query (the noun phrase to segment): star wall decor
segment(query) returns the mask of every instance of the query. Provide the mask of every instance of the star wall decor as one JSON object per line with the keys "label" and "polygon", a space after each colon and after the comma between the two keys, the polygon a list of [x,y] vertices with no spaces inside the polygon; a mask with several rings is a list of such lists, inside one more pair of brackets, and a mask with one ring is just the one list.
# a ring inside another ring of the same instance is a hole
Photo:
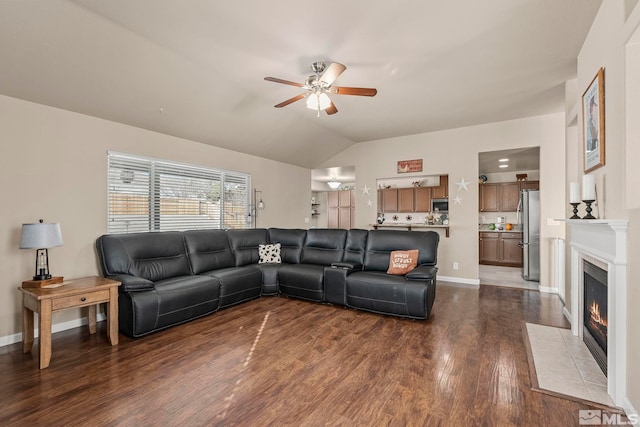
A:
{"label": "star wall decor", "polygon": [[463,189],[466,191],[468,191],[468,185],[471,183],[464,180],[464,177],[462,177],[460,181],[457,183],[456,183],[458,186],[458,191],[460,191]]}
{"label": "star wall decor", "polygon": [[453,200],[454,200],[454,204],[456,204],[461,205],[462,203],[462,198],[461,200],[460,196],[456,196]]}
{"label": "star wall decor", "polygon": [[361,190],[363,195],[370,195],[370,188],[365,184],[362,188]]}
{"label": "star wall decor", "polygon": [[366,204],[367,204],[368,207],[373,207],[372,200],[367,200]]}

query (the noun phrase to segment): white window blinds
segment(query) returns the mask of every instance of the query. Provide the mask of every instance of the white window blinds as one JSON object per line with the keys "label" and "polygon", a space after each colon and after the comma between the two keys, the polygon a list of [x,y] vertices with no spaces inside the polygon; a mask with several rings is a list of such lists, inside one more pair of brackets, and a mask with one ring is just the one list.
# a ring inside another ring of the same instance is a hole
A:
{"label": "white window blinds", "polygon": [[108,153],[108,233],[128,233],[132,232],[182,230],[209,228],[223,229],[234,228],[247,228],[251,225],[248,219],[250,199],[250,175],[201,167],[154,159],[150,159],[117,153]]}

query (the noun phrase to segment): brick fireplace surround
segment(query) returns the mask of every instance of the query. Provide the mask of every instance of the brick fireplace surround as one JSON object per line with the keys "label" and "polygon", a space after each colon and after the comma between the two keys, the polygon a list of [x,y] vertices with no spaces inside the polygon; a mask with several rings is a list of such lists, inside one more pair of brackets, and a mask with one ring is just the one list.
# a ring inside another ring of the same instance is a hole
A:
{"label": "brick fireplace surround", "polygon": [[607,382],[608,393],[615,404],[627,411],[633,408],[626,395],[627,350],[626,346],[627,324],[627,233],[628,221],[624,220],[564,220],[568,225],[568,238],[570,249],[571,293],[569,322],[571,322],[573,335],[583,337],[583,310],[584,286],[583,261],[585,260],[607,271],[608,325]]}

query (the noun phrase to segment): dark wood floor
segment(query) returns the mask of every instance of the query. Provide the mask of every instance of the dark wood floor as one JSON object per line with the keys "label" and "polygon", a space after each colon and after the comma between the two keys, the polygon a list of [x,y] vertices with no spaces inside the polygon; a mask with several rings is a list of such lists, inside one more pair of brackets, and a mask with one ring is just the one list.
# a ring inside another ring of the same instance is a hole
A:
{"label": "dark wood floor", "polygon": [[97,335],[89,335],[86,327],[54,334],[51,367],[40,372],[37,367],[37,345],[32,354],[22,355],[20,343],[0,348],[0,426],[11,425],[223,425],[256,426],[276,425],[309,426],[440,426],[462,425],[481,426],[578,425],[578,409],[590,409],[582,404],[532,391],[521,321],[567,327],[557,296],[522,290],[487,286],[476,288],[439,283],[432,317],[427,321],[410,321],[332,306],[284,298],[267,297],[224,310],[213,315],[136,340],[121,335],[119,346],[108,346],[102,321]]}

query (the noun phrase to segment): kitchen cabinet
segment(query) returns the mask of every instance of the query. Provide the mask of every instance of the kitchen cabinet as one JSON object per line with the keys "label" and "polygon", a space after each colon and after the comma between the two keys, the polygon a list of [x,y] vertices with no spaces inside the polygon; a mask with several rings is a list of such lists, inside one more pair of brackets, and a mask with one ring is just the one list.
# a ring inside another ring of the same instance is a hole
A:
{"label": "kitchen cabinet", "polygon": [[413,188],[398,188],[398,212],[414,212],[414,193]]}
{"label": "kitchen cabinet", "polygon": [[440,198],[448,198],[448,175],[440,175],[440,185],[436,187],[431,187],[431,198],[435,199]]}
{"label": "kitchen cabinet", "polygon": [[330,208],[335,208],[339,207],[339,192],[337,191],[331,191],[327,192],[327,206]]}
{"label": "kitchen cabinet", "polygon": [[499,191],[500,187],[498,183],[486,183],[480,185],[479,190],[479,200],[480,204],[479,209],[482,212],[498,212],[500,207]]}
{"label": "kitchen cabinet", "polygon": [[339,191],[332,191],[328,192],[327,228],[336,228],[349,229],[355,225],[355,195],[353,190],[341,190]]}
{"label": "kitchen cabinet", "polygon": [[494,264],[500,262],[500,251],[499,246],[500,242],[499,233],[480,233],[479,244],[480,264]]}
{"label": "kitchen cabinet", "polygon": [[519,187],[520,191],[523,190],[539,190],[539,181],[520,181],[519,183]]}
{"label": "kitchen cabinet", "polygon": [[514,182],[510,183],[500,183],[500,212],[516,212],[519,204],[519,195],[520,187],[518,182]]}
{"label": "kitchen cabinet", "polygon": [[[479,185],[479,208],[480,212],[516,212],[519,204],[520,191],[522,188],[522,182],[507,182],[503,183],[485,183]],[[533,186],[533,181],[529,181],[532,188]]]}
{"label": "kitchen cabinet", "polygon": [[385,213],[393,213],[398,212],[398,189],[393,188],[378,190],[381,195],[381,211]]}
{"label": "kitchen cabinet", "polygon": [[522,233],[479,232],[479,258],[480,264],[511,266],[521,267],[523,262],[523,251],[519,244],[522,240]]}
{"label": "kitchen cabinet", "polygon": [[431,209],[431,187],[413,187],[414,208],[414,212],[429,212]]}
{"label": "kitchen cabinet", "polygon": [[520,245],[522,238],[522,233],[500,233],[502,241],[502,263],[517,266],[523,266],[523,249]]}

